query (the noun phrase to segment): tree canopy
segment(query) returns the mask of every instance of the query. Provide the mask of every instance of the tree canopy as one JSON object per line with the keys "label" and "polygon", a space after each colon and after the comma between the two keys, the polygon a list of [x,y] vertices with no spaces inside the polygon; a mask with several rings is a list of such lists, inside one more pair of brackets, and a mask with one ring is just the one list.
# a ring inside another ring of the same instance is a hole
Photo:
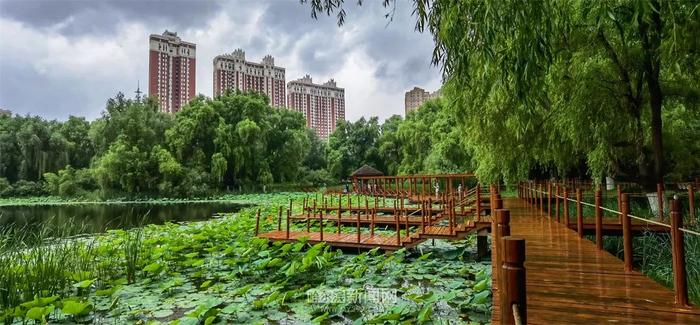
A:
{"label": "tree canopy", "polygon": [[316,170],[325,168],[325,157],[309,156],[309,144],[314,142],[314,155],[325,154],[325,150],[318,148],[318,139],[312,137],[301,114],[289,110],[272,108],[263,94],[230,92],[213,99],[198,97],[185,106],[175,115],[160,113],[156,101],[150,98],[127,99],[122,93],[109,100],[102,116],[91,123],[82,118],[70,117],[66,122],[48,121],[38,117],[0,117],[0,195],[36,195],[46,193],[68,196],[84,194],[97,190],[106,196],[155,194],[169,196],[198,196],[217,190],[259,187],[263,185],[319,178],[307,177]]}
{"label": "tree canopy", "polygon": [[[666,176],[680,179],[690,177],[700,169],[700,159],[677,151],[697,152],[698,144],[684,141],[696,131],[700,86],[699,64],[700,32],[700,5],[698,1],[618,0],[595,1],[575,0],[516,1],[482,0],[431,1],[413,0],[417,31],[430,31],[435,41],[433,61],[444,73],[444,93],[461,134],[473,151],[477,174],[486,181],[504,178],[510,180],[532,177],[583,175],[598,177],[606,175],[638,181],[650,185]],[[344,20],[343,0],[310,1],[313,16],[321,12],[338,14],[340,25]],[[383,6],[395,6],[395,0],[385,0]],[[684,130],[678,129],[679,121],[688,121]]]}

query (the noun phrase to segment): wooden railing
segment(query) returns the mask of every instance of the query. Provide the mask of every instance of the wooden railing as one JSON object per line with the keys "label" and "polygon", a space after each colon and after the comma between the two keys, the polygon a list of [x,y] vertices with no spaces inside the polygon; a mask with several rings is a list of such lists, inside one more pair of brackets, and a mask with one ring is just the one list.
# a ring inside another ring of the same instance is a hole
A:
{"label": "wooden railing", "polygon": [[[670,232],[671,238],[673,281],[675,297],[675,303],[680,306],[689,306],[685,258],[684,235],[700,236],[699,232],[683,227],[683,218],[680,206],[680,196],[676,194],[670,202],[669,224],[664,223],[665,218],[663,206],[665,194],[663,184],[657,185],[657,193],[658,215],[657,220],[647,219],[630,214],[630,199],[631,193],[624,193],[617,186],[617,210],[603,206],[603,197],[601,189],[596,189],[593,194],[594,204],[584,201],[584,189],[576,188],[574,197],[569,197],[569,190],[566,186],[562,188],[557,183],[543,182],[545,183],[523,182],[518,185],[518,195],[529,204],[546,213],[552,219],[570,226],[569,204],[573,203],[576,208],[576,230],[582,238],[584,233],[584,225],[583,206],[588,206],[594,208],[595,230],[595,242],[598,249],[603,251],[603,231],[606,224],[603,219],[604,211],[619,216],[619,222],[613,223],[621,226],[621,234],[623,241],[623,257],[625,271],[629,272],[633,271],[633,227],[632,220],[648,227],[655,227],[660,231]],[[689,223],[696,223],[694,200],[695,196],[695,187],[690,183],[686,188],[689,205]],[[563,205],[563,216],[560,215],[560,205]],[[554,205],[555,212],[551,211]]]}
{"label": "wooden railing", "polygon": [[497,282],[495,286],[499,295],[494,297],[498,300],[500,314],[499,315],[502,324],[527,324],[526,277],[526,273],[524,265],[525,259],[525,239],[511,236],[510,227],[510,211],[503,208],[502,201],[499,194],[495,193],[492,197],[492,211],[495,211],[494,226],[492,230],[494,246],[493,254],[494,272],[492,278]]}
{"label": "wooden railing", "polygon": [[[311,232],[312,221],[318,225],[319,238],[323,241],[324,235],[328,232],[325,221],[331,222],[335,221],[337,227],[335,233],[340,234],[343,222],[347,225],[349,217],[354,218],[358,244],[362,239],[362,223],[369,223],[369,232],[371,237],[375,235],[376,221],[379,211],[384,211],[394,217],[394,228],[396,236],[396,244],[401,245],[403,241],[409,240],[413,233],[426,233],[426,227],[434,226],[437,220],[446,220],[449,228],[449,234],[454,235],[460,222],[458,217],[465,221],[471,204],[476,204],[476,213],[481,211],[481,199],[490,193],[477,186],[470,189],[449,193],[441,193],[434,202],[431,195],[411,206],[405,204],[412,199],[407,193],[390,193],[396,197],[393,203],[387,204],[386,196],[381,196],[382,192],[372,195],[350,194],[336,194],[306,197],[301,200],[301,216],[293,217],[294,203],[291,199],[287,210],[280,206],[277,212],[277,230],[282,232],[282,216],[286,213],[286,239],[290,239],[290,227],[296,221],[305,223],[307,232]],[[260,210],[256,213],[255,236],[260,233]],[[415,228],[415,220],[410,222],[411,218],[420,216],[420,225]],[[477,222],[481,218],[480,213],[476,215]],[[401,231],[405,231],[405,235],[401,237]],[[351,216],[343,215],[346,211]]]}

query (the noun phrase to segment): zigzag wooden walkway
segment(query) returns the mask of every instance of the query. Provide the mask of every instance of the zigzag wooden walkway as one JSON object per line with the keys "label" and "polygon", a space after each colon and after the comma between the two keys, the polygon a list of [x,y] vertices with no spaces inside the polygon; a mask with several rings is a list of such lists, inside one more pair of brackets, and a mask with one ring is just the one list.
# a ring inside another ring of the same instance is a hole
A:
{"label": "zigzag wooden walkway", "polygon": [[[577,233],[543,214],[538,210],[526,206],[525,201],[521,199],[504,199],[504,207],[510,210],[510,223],[511,235],[524,238],[526,243],[526,287],[528,324],[700,324],[700,310],[696,307],[680,308],[674,305],[674,292],[636,271],[625,272],[623,261],[608,253],[597,249],[595,243],[579,237]],[[500,323],[500,310],[497,285],[498,279],[494,278],[494,302],[491,321],[495,324]]]}

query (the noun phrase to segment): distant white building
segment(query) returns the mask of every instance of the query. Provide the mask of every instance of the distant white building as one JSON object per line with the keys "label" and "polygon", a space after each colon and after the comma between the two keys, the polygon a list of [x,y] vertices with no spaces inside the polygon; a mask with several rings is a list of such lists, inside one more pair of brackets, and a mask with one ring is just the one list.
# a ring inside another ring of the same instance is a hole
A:
{"label": "distant white building", "polygon": [[9,110],[4,109],[0,109],[0,116],[11,116],[12,114],[13,113]]}
{"label": "distant white building", "polygon": [[426,101],[440,96],[440,90],[431,93],[423,89],[418,87],[414,87],[413,89],[405,93],[405,113],[406,115],[411,111],[416,109],[422,105]]}
{"label": "distant white building", "polygon": [[273,57],[269,54],[263,58],[261,63],[246,61],[245,56],[245,52],[241,49],[237,49],[231,53],[216,56],[213,61],[214,97],[218,96],[230,89],[236,89],[244,92],[251,91],[255,91],[265,93],[270,99],[271,106],[278,107],[285,107],[285,69],[281,67],[275,66]]}
{"label": "distant white building", "polygon": [[345,92],[343,88],[337,87],[336,82],[332,79],[322,84],[313,84],[311,76],[307,75],[299,80],[290,81],[287,85],[287,107],[302,113],[306,119],[308,127],[314,130],[319,137],[326,140],[335,129],[337,121],[345,119]]}
{"label": "distant white building", "polygon": [[175,32],[166,31],[162,35],[152,34],[149,38],[149,95],[157,98],[162,112],[176,113],[195,96],[196,82],[196,44],[181,40]]}

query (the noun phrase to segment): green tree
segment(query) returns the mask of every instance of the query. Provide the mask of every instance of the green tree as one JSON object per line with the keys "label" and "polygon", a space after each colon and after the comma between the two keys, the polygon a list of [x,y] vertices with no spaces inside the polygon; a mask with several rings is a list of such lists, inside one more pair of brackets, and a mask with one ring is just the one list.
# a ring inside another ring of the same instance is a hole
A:
{"label": "green tree", "polygon": [[368,120],[362,118],[355,122],[339,121],[334,132],[329,136],[328,151],[328,169],[331,175],[337,179],[343,179],[347,177],[356,169],[365,164],[370,165],[381,170],[386,170],[384,163],[380,156],[378,146],[378,141],[380,134],[380,128],[377,117],[373,117]]}
{"label": "green tree", "polygon": [[[694,1],[624,0],[594,1],[575,0],[519,1],[477,0],[437,1],[414,0],[418,31],[431,31],[435,42],[433,62],[442,67],[446,81],[445,92],[461,132],[473,151],[479,175],[486,180],[523,178],[528,176],[567,175],[580,172],[578,166],[584,163],[589,174],[598,177],[608,174],[639,181],[648,185],[661,181],[668,167],[673,165],[664,143],[668,134],[663,128],[664,111],[679,105],[688,110],[698,110],[698,53],[700,34],[700,4]],[[344,20],[343,0],[310,1],[313,16],[320,12],[337,13],[340,25]],[[384,0],[384,6],[395,6],[395,0]]]}

